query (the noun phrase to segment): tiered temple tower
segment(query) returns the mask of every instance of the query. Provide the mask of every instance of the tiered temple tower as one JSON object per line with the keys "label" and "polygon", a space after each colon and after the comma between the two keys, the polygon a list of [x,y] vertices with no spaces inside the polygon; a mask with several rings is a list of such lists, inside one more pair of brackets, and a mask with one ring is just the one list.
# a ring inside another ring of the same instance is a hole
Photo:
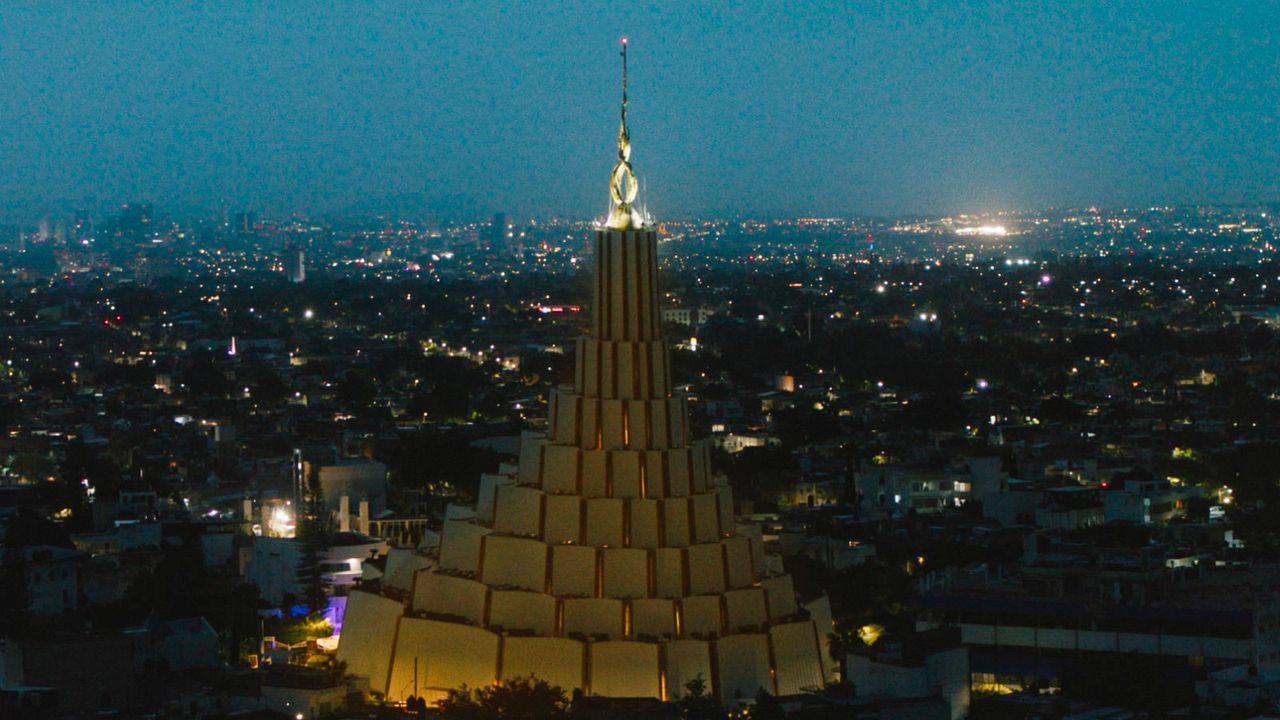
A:
{"label": "tiered temple tower", "polygon": [[661,337],[656,236],[643,215],[632,206],[636,195],[626,115],[626,46],[623,40],[622,114],[608,219],[594,231],[594,322],[590,336],[578,339],[575,382],[552,392],[546,433],[524,434],[518,468],[483,478],[475,512],[453,512],[433,553],[410,563],[408,575],[389,566],[384,585],[403,585],[404,598],[358,591],[351,593],[339,653],[351,673],[368,677],[372,688],[398,700],[415,692],[432,700],[465,683],[473,687],[532,674],[565,688],[604,696],[677,698],[699,673],[724,703],[765,690],[781,695],[821,686],[827,681],[826,638],[831,626],[825,598],[802,608],[778,557],[766,554],[758,526],[736,524],[730,487],[712,474],[708,441],[689,439],[687,399],[672,388],[668,343]]}

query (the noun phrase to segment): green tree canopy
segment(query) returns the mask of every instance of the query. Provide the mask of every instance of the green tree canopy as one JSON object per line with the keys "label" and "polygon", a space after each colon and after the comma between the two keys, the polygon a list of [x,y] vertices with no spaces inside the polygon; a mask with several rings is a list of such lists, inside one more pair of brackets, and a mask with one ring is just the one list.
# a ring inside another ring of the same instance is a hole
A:
{"label": "green tree canopy", "polygon": [[463,687],[451,690],[440,704],[440,716],[446,720],[567,720],[569,702],[562,688],[550,684],[543,680],[531,676],[523,678],[515,678],[500,684],[477,688]]}

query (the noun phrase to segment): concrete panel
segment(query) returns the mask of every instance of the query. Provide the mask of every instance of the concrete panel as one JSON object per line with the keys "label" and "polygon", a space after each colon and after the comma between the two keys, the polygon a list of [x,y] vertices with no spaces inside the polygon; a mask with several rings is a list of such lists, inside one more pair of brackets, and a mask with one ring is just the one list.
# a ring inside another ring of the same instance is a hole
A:
{"label": "concrete panel", "polygon": [[555,420],[553,441],[564,445],[577,444],[578,401],[579,396],[557,390],[552,393],[554,404],[549,410],[548,418]]}
{"label": "concrete panel", "polygon": [[1162,638],[1161,644],[1165,655],[1206,656],[1203,642],[1200,637],[1175,635],[1167,635]]}
{"label": "concrete panel", "polygon": [[686,402],[684,397],[681,395],[670,398],[667,402],[669,410],[668,417],[670,425],[669,430],[672,447],[683,447],[685,442],[686,419],[688,415]]}
{"label": "concrete panel", "polygon": [[[669,392],[669,388],[665,371],[666,360],[669,350],[665,339],[652,342],[649,346],[649,362],[652,367],[653,393],[659,395]],[[665,433],[655,433],[656,438],[665,438]]]}
{"label": "concrete panel", "polygon": [[680,601],[681,607],[682,631],[684,637],[707,637],[713,634],[718,635],[723,633],[723,627],[720,595],[699,595],[684,598]]}
{"label": "concrete panel", "polygon": [[720,539],[719,516],[716,504],[717,498],[713,492],[693,495],[693,519],[692,530],[695,543],[708,543],[715,542]]}
{"label": "concrete panel", "polygon": [[518,630],[533,631],[540,635],[554,635],[556,631],[556,599],[546,594],[519,590],[496,590],[491,592],[489,617],[488,622],[491,627],[500,627],[507,630]]}
{"label": "concrete panel", "polygon": [[664,453],[658,450],[649,450],[644,452],[646,472],[646,487],[644,497],[651,498],[664,497],[665,470]]}
{"label": "concrete panel", "polygon": [[1035,628],[1024,626],[999,626],[997,630],[996,640],[997,644],[1024,647],[1035,647]]}
{"label": "concrete panel", "polygon": [[752,585],[754,581],[750,543],[748,538],[735,536],[723,540],[727,561],[729,587],[740,588]]}
{"label": "concrete panel", "polygon": [[413,589],[414,576],[417,571],[430,568],[434,565],[434,559],[419,554],[408,548],[393,548],[388,552],[386,567],[382,580],[382,585],[407,593]]}
{"label": "concrete panel", "polygon": [[839,671],[838,663],[832,659],[832,643],[831,636],[836,627],[828,596],[824,595],[802,605],[814,626],[821,651],[819,660],[826,663],[826,677],[831,678],[836,677]]}
{"label": "concrete panel", "polygon": [[394,645],[395,653],[387,696],[388,700],[401,701],[413,693],[416,662],[418,692],[431,698],[441,696],[449,689],[461,686],[481,687],[494,683],[498,659],[499,637],[487,630],[467,625],[407,617],[402,619],[398,636]]}
{"label": "concrete panel", "polygon": [[582,455],[582,496],[589,498],[602,498],[607,496],[607,464],[608,452],[601,450],[583,450]]}
{"label": "concrete panel", "polygon": [[616,344],[609,342],[602,342],[599,346],[599,354],[601,369],[601,396],[613,396],[616,392],[616,382],[614,370],[616,353]]}
{"label": "concrete panel", "polygon": [[497,500],[494,512],[494,528],[495,532],[536,537],[540,535],[541,504],[543,495],[541,491],[533,487],[512,485],[498,487]]}
{"label": "concrete panel", "polygon": [[684,547],[688,545],[690,537],[688,501],[684,498],[669,498],[661,501],[665,535],[663,545],[667,547]]}
{"label": "concrete panel", "polygon": [[773,694],[773,683],[770,676],[768,635],[760,634],[729,635],[716,641],[715,648],[719,670],[717,690],[723,704],[731,704],[740,699],[754,698],[761,688]]}
{"label": "concrete panel", "polygon": [[770,619],[778,619],[796,614],[798,608],[792,578],[788,575],[780,575],[761,580],[759,585],[765,589],[767,594]]}
{"label": "concrete panel", "polygon": [[581,642],[568,638],[522,637],[507,636],[504,640],[501,673],[501,680],[506,681],[516,678],[533,676],[570,691],[583,685],[583,670],[584,648]]}
{"label": "concrete panel", "polygon": [[686,639],[672,641],[665,644],[666,675],[668,699],[675,700],[687,695],[686,685],[700,675],[704,682],[708,693],[714,693],[715,679],[712,672],[710,659],[711,649],[709,641]]}
{"label": "concrete panel", "polygon": [[523,484],[536,485],[540,477],[542,445],[546,442],[542,433],[525,432],[521,439],[521,447],[518,465],[518,474],[519,482]]}
{"label": "concrete panel", "polygon": [[576,342],[577,372],[576,388],[584,395],[595,396],[599,395],[596,370],[598,359],[599,342],[585,337],[579,337]]}
{"label": "concrete panel", "polygon": [[690,594],[717,593],[723,593],[725,589],[724,564],[721,545],[717,543],[699,545],[693,545],[688,548],[690,588]]}
{"label": "concrete panel", "polygon": [[964,644],[968,644],[991,645],[995,644],[995,633],[994,626],[970,624],[960,624],[961,634],[961,639]]}
{"label": "concrete panel", "polygon": [[613,497],[625,499],[641,497],[639,458],[639,454],[634,452],[615,452],[610,454],[610,460],[612,468]]}
{"label": "concrete panel", "polygon": [[439,561],[440,567],[472,573],[478,572],[482,539],[491,532],[488,528],[466,520],[446,520],[443,526],[441,536],[441,545]]}
{"label": "concrete panel", "polygon": [[481,477],[477,500],[476,513],[478,518],[486,524],[491,524],[493,520],[493,512],[497,494],[497,490],[499,486],[515,484],[515,478],[506,475],[483,473]]}
{"label": "concrete panel", "polygon": [[787,695],[823,688],[826,683],[823,667],[823,654],[812,622],[805,621],[772,627],[770,631],[774,660],[776,664],[775,675],[778,694]]}
{"label": "concrete panel", "polygon": [[657,404],[651,401],[632,400],[628,403],[629,447],[637,449],[646,449],[654,446],[649,436],[645,421],[645,406]]}
{"label": "concrete panel", "polygon": [[600,406],[598,397],[584,397],[582,409],[582,431],[583,437],[582,448],[590,448],[601,449],[602,432],[600,426]]}
{"label": "concrete panel", "polygon": [[656,572],[656,596],[664,598],[678,598],[684,595],[684,564],[683,551],[678,548],[660,548],[654,551]]}
{"label": "concrete panel", "polygon": [[[692,443],[690,447],[691,475],[691,488],[693,492],[699,492],[710,487],[712,483],[710,455],[711,444],[709,440],[703,439]],[[685,403],[682,397],[680,402]]]}
{"label": "concrete panel", "polygon": [[640,499],[630,502],[630,546],[636,548],[653,549],[659,547],[661,543],[659,535],[658,519],[659,505],[657,500],[649,499]]}
{"label": "concrete panel", "polygon": [[1254,650],[1251,640],[1245,639],[1240,639],[1205,637],[1203,641],[1203,657],[1220,661],[1229,660],[1240,662],[1247,661],[1250,657]]}
{"label": "concrete panel", "polygon": [[668,465],[667,467],[669,496],[674,497],[685,497],[689,495],[691,486],[690,478],[689,453],[688,448],[672,449],[668,454]]}
{"label": "concrete panel", "polygon": [[1155,655],[1160,653],[1160,645],[1158,637],[1154,634],[1120,633],[1118,639],[1119,652],[1125,653],[1132,652]]}
{"label": "concrete panel", "polygon": [[735,525],[735,521],[732,489],[728,485],[725,485],[714,488],[719,498],[717,505],[720,515],[720,526],[722,530],[732,529]]}
{"label": "concrete panel", "polygon": [[730,591],[725,594],[726,620],[729,631],[736,631],[743,628],[757,628],[762,626],[768,621],[766,608],[765,589],[756,587]]}
{"label": "concrete panel", "polygon": [[349,592],[344,620],[344,626],[360,631],[345,633],[341,636],[336,656],[339,661],[346,663],[348,673],[355,676],[367,678],[371,689],[380,692],[386,691],[391,663],[391,651],[396,635],[398,622],[405,609],[403,604],[398,601],[375,594],[356,590]]}
{"label": "concrete panel", "polygon": [[602,551],[603,565],[604,595],[608,597],[625,599],[646,597],[648,593],[648,552],[641,549],[619,548],[611,548]]}
{"label": "concrete panel", "polygon": [[560,598],[575,597],[592,597],[596,594],[597,569],[596,555],[597,551],[593,548],[579,545],[561,545],[552,547],[552,581],[551,586],[552,594]]}
{"label": "concrete panel", "polygon": [[603,439],[603,448],[612,450],[624,448],[624,408],[621,400],[604,399],[600,401]]}
{"label": "concrete panel", "polygon": [[419,584],[413,598],[413,609],[437,614],[461,617],[474,624],[484,624],[484,611],[488,589],[484,584],[473,579],[429,572],[419,576]]}
{"label": "concrete panel", "polygon": [[[1104,631],[1090,631],[1082,630],[1078,634],[1079,649],[1088,651],[1115,652],[1117,647],[1116,633]],[[1000,643],[1005,641],[1006,633],[1004,628],[998,628],[996,635]]]}
{"label": "concrete panel", "polygon": [[648,599],[638,599],[631,601],[632,623],[632,633],[636,636],[650,636],[658,638],[668,638],[675,635],[675,609],[673,600],[661,598],[650,598]]}
{"label": "concrete panel", "polygon": [[[650,440],[654,447],[664,448],[669,447],[669,424],[667,416],[668,406],[664,403],[659,402],[651,404],[650,430]],[[658,494],[657,489],[653,493]]]}
{"label": "concrete panel", "polygon": [[549,494],[564,493],[577,494],[577,487],[578,464],[580,456],[579,448],[568,446],[548,445],[545,449],[544,471],[541,477],[541,488]]}
{"label": "concrete panel", "polygon": [[481,578],[484,583],[494,588],[519,588],[542,592],[546,586],[547,546],[539,540],[506,536],[490,535],[485,538],[484,559]]}
{"label": "concrete panel", "polygon": [[546,495],[545,500],[545,515],[543,533],[543,539],[549,544],[556,545],[567,541],[577,543],[581,541],[581,499],[575,495]]}
{"label": "concrete panel", "polygon": [[590,689],[592,694],[608,697],[656,697],[660,696],[659,648],[657,644],[629,641],[596,642],[590,645]]}
{"label": "concrete panel", "polygon": [[587,519],[585,544],[596,547],[623,547],[623,514],[624,508],[622,500],[607,498],[596,498],[587,500]]}
{"label": "concrete panel", "polygon": [[[617,370],[617,395],[622,398],[631,399],[635,397],[634,386],[634,381],[636,369],[632,353],[632,343],[618,343],[614,345],[615,351],[615,366]],[[634,435],[632,435],[632,442],[635,442]]]}
{"label": "concrete panel", "polygon": [[1037,640],[1039,647],[1046,648],[1069,650],[1075,650],[1075,629],[1042,628],[1038,630]]}
{"label": "concrete panel", "polygon": [[589,636],[601,635],[613,639],[623,638],[624,614],[623,601],[610,598],[581,598],[563,601],[564,611],[564,630],[566,634],[579,633]]}

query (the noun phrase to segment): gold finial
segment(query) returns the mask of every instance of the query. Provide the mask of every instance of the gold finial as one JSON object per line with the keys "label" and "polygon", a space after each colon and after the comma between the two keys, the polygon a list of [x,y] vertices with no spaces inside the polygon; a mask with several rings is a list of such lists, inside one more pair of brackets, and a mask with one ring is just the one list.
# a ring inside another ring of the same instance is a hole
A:
{"label": "gold finial", "polygon": [[643,226],[643,218],[631,208],[631,203],[635,200],[638,190],[638,183],[629,161],[631,149],[626,119],[627,103],[627,38],[623,37],[621,41],[622,75],[622,88],[620,118],[620,126],[618,136],[618,161],[612,172],[610,185],[611,209],[606,225],[610,228],[624,230]]}

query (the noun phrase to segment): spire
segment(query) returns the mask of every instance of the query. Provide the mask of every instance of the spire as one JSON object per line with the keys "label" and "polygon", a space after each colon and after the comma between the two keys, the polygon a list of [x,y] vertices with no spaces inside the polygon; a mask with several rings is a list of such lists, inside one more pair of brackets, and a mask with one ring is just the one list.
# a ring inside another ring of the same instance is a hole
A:
{"label": "spire", "polygon": [[611,208],[606,224],[608,228],[621,230],[641,228],[644,222],[640,214],[632,209],[631,204],[635,199],[638,191],[638,183],[629,161],[631,149],[626,117],[627,107],[627,38],[623,37],[621,41],[622,76],[620,114],[620,124],[618,136],[618,161],[612,172],[610,184]]}

